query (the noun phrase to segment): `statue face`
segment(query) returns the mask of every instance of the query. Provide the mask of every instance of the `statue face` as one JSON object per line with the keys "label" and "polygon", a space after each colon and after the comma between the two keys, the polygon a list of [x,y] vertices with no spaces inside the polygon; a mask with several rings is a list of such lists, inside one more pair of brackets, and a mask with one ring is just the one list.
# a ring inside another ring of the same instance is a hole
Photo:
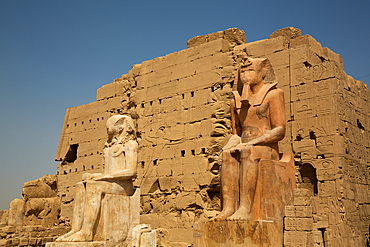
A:
{"label": "statue face", "polygon": [[261,82],[263,82],[263,78],[260,77],[259,68],[258,70],[258,65],[252,64],[252,65],[245,67],[241,67],[240,72],[240,78],[241,82],[245,85],[255,85]]}
{"label": "statue face", "polygon": [[119,126],[112,125],[108,125],[110,126],[107,126],[107,130],[108,138],[111,139],[119,135],[120,131],[120,130]]}

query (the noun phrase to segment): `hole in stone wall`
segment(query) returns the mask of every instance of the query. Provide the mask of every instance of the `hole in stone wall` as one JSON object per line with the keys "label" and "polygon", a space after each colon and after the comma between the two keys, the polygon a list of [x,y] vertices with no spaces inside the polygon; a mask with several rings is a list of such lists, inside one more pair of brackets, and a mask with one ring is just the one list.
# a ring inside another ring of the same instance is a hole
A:
{"label": "hole in stone wall", "polygon": [[84,122],[84,121],[82,121],[81,123],[83,126]]}
{"label": "hole in stone wall", "polygon": [[99,121],[99,118],[97,118],[97,121]]}
{"label": "hole in stone wall", "polygon": [[314,132],[312,131],[310,131],[309,134],[310,135],[310,139],[312,139],[316,140],[316,136]]}
{"label": "hole in stone wall", "polygon": [[67,129],[69,126],[69,124],[67,124]]}
{"label": "hole in stone wall", "polygon": [[159,183],[158,178],[152,185],[148,193],[152,193],[158,190],[159,188]]}
{"label": "hole in stone wall", "polygon": [[161,104],[162,100],[160,98],[159,100],[159,104]]}
{"label": "hole in stone wall", "polygon": [[68,162],[74,162],[77,158],[77,154],[78,144],[72,144],[71,146],[70,144],[69,150],[68,150],[66,155],[65,156],[64,160]]}
{"label": "hole in stone wall", "polygon": [[90,123],[93,121],[90,119],[89,122]]}
{"label": "hole in stone wall", "polygon": [[141,103],[141,107],[144,108],[144,103]]}
{"label": "hole in stone wall", "polygon": [[296,141],[301,141],[303,139],[299,133],[296,137]]}
{"label": "hole in stone wall", "polygon": [[77,168],[75,168],[75,172],[77,172]]}
{"label": "hole in stone wall", "polygon": [[74,126],[78,125],[76,124],[78,123],[74,123]]}
{"label": "hole in stone wall", "polygon": [[194,97],[194,91],[191,92],[191,97]]}
{"label": "hole in stone wall", "polygon": [[191,150],[193,156],[195,156],[195,150],[193,150],[195,149]]}
{"label": "hole in stone wall", "polygon": [[323,247],[325,247],[326,246],[325,233],[326,228],[318,228],[319,232],[320,230],[321,232],[323,243]]}
{"label": "hole in stone wall", "polygon": [[153,165],[157,165],[158,158],[157,160],[156,158],[153,162]]}
{"label": "hole in stone wall", "polygon": [[206,153],[206,149],[204,148],[202,148],[202,154],[205,154]]}
{"label": "hole in stone wall", "polygon": [[307,68],[312,67],[311,63],[310,65],[307,61],[305,62],[304,63],[305,67]]}
{"label": "hole in stone wall", "polygon": [[150,101],[150,105],[152,106],[153,102],[154,101]]}
{"label": "hole in stone wall", "polygon": [[359,120],[358,118],[357,121],[357,127],[360,129],[365,130],[365,129]]}
{"label": "hole in stone wall", "polygon": [[85,165],[83,165],[83,171],[85,171]]}
{"label": "hole in stone wall", "polygon": [[141,161],[141,167],[144,168],[145,164],[145,162],[143,161]]}
{"label": "hole in stone wall", "polygon": [[316,140],[316,136],[314,132],[312,131],[309,132],[310,139],[315,141],[315,146],[317,144]]}
{"label": "hole in stone wall", "polygon": [[182,94],[182,99],[184,99],[184,94]]}
{"label": "hole in stone wall", "polygon": [[214,92],[214,87],[211,87],[211,91]]}
{"label": "hole in stone wall", "polygon": [[104,117],[101,117],[102,120],[104,120]]}
{"label": "hole in stone wall", "polygon": [[72,170],[70,168],[69,172],[71,173]]}
{"label": "hole in stone wall", "polygon": [[300,168],[300,174],[302,179],[302,183],[300,185],[299,183],[299,188],[303,188],[307,189],[312,192],[313,195],[317,195],[318,193],[317,182],[318,182],[316,174],[316,170],[311,164],[307,163],[304,163]]}
{"label": "hole in stone wall", "polygon": [[92,164],[91,169],[94,169],[94,166]]}
{"label": "hole in stone wall", "polygon": [[184,157],[185,155],[185,150],[181,150],[181,156]]}

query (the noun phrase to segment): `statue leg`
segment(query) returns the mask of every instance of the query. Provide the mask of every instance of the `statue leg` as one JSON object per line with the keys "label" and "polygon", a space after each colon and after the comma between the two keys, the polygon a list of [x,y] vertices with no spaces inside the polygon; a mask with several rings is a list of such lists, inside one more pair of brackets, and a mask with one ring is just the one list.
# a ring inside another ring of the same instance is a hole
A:
{"label": "statue leg", "polygon": [[238,201],[239,176],[239,163],[235,157],[231,154],[229,150],[223,152],[223,164],[221,168],[221,191],[223,207],[222,211],[215,217],[211,220],[223,220],[232,215],[235,211],[237,207]]}
{"label": "statue leg", "polygon": [[132,195],[133,184],[132,181],[113,182],[105,181],[88,181],[86,184],[85,201],[85,205],[83,211],[82,225],[81,229],[77,232],[64,239],[64,241],[73,242],[88,242],[93,240],[93,233],[95,224],[97,220],[98,214],[100,210],[102,195],[106,193],[115,194],[128,195]]}
{"label": "statue leg", "polygon": [[238,210],[229,218],[235,220],[242,219],[240,220],[245,220],[250,218],[251,209],[253,205],[254,197],[256,188],[257,180],[257,166],[260,159],[251,159],[251,155],[253,147],[245,147],[240,152],[240,161],[241,165],[240,178],[240,201]]}
{"label": "statue leg", "polygon": [[81,182],[80,182],[76,184],[76,189],[74,200],[73,210],[72,227],[71,231],[60,237],[55,240],[57,242],[61,242],[65,241],[66,238],[72,235],[80,230],[82,225],[83,217],[85,202],[85,186],[86,185]]}
{"label": "statue leg", "polygon": [[88,181],[86,184],[85,203],[82,216],[77,216],[77,218],[80,217],[80,221],[77,222],[83,225],[80,226],[80,230],[75,233],[64,239],[64,241],[77,242],[87,242],[93,240],[93,229],[99,212],[101,201],[101,196],[104,189],[104,181],[103,183],[92,181]]}

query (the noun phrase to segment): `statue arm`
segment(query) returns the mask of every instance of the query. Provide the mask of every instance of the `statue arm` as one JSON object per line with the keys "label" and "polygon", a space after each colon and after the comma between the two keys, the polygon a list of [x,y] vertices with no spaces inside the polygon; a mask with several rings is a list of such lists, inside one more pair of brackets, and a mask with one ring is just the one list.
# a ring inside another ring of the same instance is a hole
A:
{"label": "statue arm", "polygon": [[82,180],[83,182],[93,179],[97,178],[103,175],[102,173],[84,173],[82,176]]}
{"label": "statue arm", "polygon": [[223,147],[223,150],[228,150],[236,146],[241,143],[241,140],[240,135],[242,130],[239,118],[236,109],[235,99],[233,99],[230,104],[231,117],[232,127],[232,135],[229,140],[227,144]]}
{"label": "statue arm", "polygon": [[280,89],[275,89],[268,94],[269,99],[269,116],[272,129],[263,135],[249,142],[248,144],[253,145],[276,143],[284,138],[286,126],[285,117],[284,92]]}

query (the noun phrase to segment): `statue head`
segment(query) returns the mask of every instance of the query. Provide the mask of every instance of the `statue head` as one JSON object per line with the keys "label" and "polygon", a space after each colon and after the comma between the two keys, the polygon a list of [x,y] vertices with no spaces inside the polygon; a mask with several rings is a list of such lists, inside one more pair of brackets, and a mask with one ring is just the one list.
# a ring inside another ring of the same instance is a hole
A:
{"label": "statue head", "polygon": [[118,142],[116,141],[122,142],[135,139],[136,134],[135,131],[135,127],[132,118],[126,115],[114,115],[107,120],[106,125],[108,137],[107,143],[113,143]]}
{"label": "statue head", "polygon": [[241,98],[240,100],[244,103],[249,101],[250,96],[251,92],[250,91],[250,87],[259,84],[270,84],[277,85],[277,78],[270,62],[268,58],[254,58],[256,59],[248,58],[244,58],[237,71],[237,75],[236,75],[233,87],[233,91],[238,93]]}

